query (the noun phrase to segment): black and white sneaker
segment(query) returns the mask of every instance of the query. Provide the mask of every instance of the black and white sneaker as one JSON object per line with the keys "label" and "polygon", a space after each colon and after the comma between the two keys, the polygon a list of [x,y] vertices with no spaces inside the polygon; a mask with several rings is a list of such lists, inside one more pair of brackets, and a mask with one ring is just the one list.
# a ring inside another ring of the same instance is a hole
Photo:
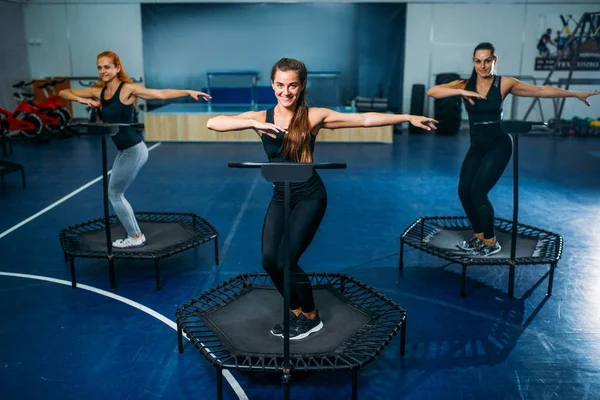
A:
{"label": "black and white sneaker", "polygon": [[[283,337],[284,335],[284,329],[283,322],[282,322],[275,325],[274,326],[270,331],[271,334],[278,337]],[[295,322],[294,321],[298,318],[291,310],[289,319],[290,323],[290,332],[291,334],[291,329],[293,325]]]}
{"label": "black and white sneaker", "polygon": [[478,256],[484,257],[489,256],[496,254],[501,251],[501,247],[498,241],[497,240],[494,244],[490,246],[485,244],[482,245],[477,249],[472,252],[473,255]]}
{"label": "black and white sneaker", "polygon": [[478,249],[478,248],[484,244],[483,240],[480,239],[476,237],[474,237],[469,240],[463,241],[456,245],[459,249],[466,251],[473,251]]}
{"label": "black and white sneaker", "polygon": [[310,319],[306,318],[302,313],[295,319],[293,323],[290,323],[290,340],[298,340],[303,339],[307,337],[311,334],[320,331],[324,326],[321,320],[317,310],[315,319]]}

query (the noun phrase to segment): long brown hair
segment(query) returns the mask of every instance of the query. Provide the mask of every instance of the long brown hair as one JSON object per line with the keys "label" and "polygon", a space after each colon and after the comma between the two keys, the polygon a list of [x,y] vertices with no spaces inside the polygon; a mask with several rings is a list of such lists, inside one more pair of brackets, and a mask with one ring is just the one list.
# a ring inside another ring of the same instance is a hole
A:
{"label": "long brown hair", "polygon": [[302,86],[302,90],[298,96],[295,109],[294,114],[288,127],[288,132],[285,136],[281,149],[281,153],[284,157],[289,158],[296,162],[309,163],[313,161],[310,143],[312,137],[306,101],[306,92],[307,70],[303,62],[296,59],[286,58],[281,58],[273,67],[271,73],[271,81],[273,82],[277,71],[285,72],[290,71],[296,72],[299,81]]}

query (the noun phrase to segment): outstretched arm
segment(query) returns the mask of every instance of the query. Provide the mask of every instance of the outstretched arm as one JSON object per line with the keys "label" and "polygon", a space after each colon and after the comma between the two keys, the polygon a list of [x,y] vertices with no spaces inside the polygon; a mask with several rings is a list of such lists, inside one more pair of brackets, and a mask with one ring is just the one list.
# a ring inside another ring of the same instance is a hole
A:
{"label": "outstretched arm", "polygon": [[370,112],[360,114],[356,113],[341,113],[325,108],[311,108],[311,120],[317,122],[313,125],[322,128],[327,128],[331,129],[361,127],[374,127],[394,125],[405,122],[409,122],[415,126],[419,127],[426,130],[436,129],[435,124],[439,122],[429,117],[400,114],[393,114]]}
{"label": "outstretched arm", "polygon": [[508,91],[514,95],[522,97],[556,98],[574,97],[585,103],[586,105],[590,106],[590,104],[587,100],[588,97],[598,95],[599,91],[582,92],[578,92],[561,89],[556,87],[547,85],[541,86],[530,85],[516,79],[507,77],[508,87]]}
{"label": "outstretched arm", "polygon": [[163,100],[172,99],[190,96],[197,100],[201,97],[206,100],[210,99],[211,96],[203,92],[192,90],[163,89],[152,89],[146,88],[138,84],[127,84],[127,89],[129,92],[129,96],[133,95],[146,100]]}
{"label": "outstretched arm", "polygon": [[211,118],[207,122],[207,128],[214,131],[221,132],[237,131],[241,130],[252,129],[256,131],[259,135],[266,134],[276,139],[276,132],[284,132],[285,130],[277,125],[264,122],[264,112],[254,112],[250,111],[237,115],[221,115]]}
{"label": "outstretched arm", "polygon": [[65,100],[74,101],[87,105],[91,107],[99,107],[100,105],[99,99],[100,99],[101,88],[97,87],[87,87],[89,88],[77,89],[64,89],[59,92],[58,96]]}

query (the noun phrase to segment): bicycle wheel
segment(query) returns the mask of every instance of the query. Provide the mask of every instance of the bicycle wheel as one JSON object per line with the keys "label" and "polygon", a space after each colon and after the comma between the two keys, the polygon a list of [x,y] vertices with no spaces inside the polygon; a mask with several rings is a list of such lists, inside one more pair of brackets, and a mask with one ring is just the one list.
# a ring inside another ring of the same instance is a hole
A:
{"label": "bicycle wheel", "polygon": [[34,129],[20,130],[20,131],[24,136],[29,138],[33,138],[41,134],[43,127],[42,119],[38,116],[32,113],[20,113],[16,115],[15,114],[15,118],[24,121],[29,122],[34,125]]}

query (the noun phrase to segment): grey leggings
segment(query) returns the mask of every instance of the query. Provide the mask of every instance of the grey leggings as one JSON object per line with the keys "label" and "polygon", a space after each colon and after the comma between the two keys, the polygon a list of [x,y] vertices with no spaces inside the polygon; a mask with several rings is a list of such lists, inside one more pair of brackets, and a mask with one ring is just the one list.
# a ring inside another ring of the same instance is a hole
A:
{"label": "grey leggings", "polygon": [[119,220],[123,225],[126,231],[129,236],[135,236],[140,230],[132,208],[128,201],[124,198],[124,193],[136,177],[138,173],[148,159],[148,148],[144,142],[140,142],[134,146],[118,152],[114,162],[108,188],[108,193],[109,199]]}

